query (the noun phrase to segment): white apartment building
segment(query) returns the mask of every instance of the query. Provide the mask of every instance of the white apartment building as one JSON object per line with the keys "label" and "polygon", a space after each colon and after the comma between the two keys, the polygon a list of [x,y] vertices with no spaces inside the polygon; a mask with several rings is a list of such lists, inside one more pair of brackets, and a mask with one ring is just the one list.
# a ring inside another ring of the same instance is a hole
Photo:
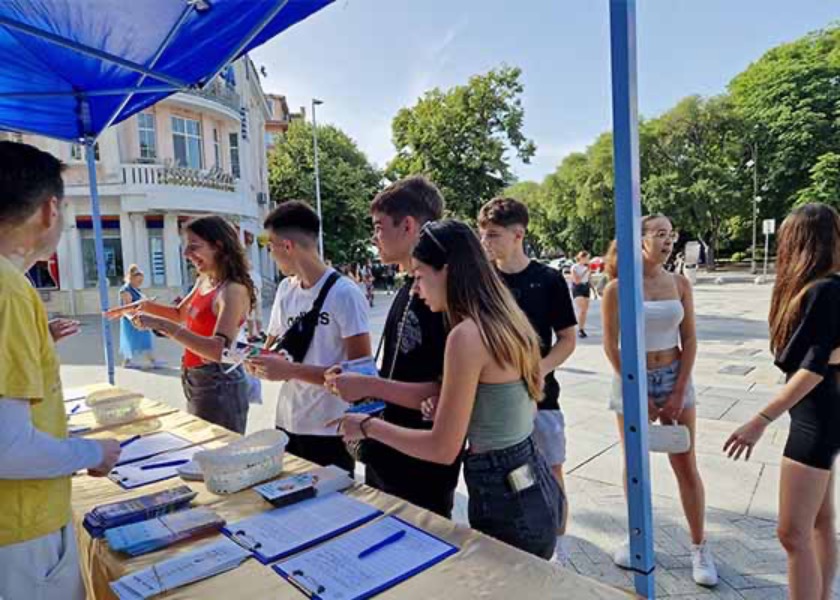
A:
{"label": "white apartment building", "polygon": [[[181,225],[193,217],[210,213],[227,217],[237,228],[253,263],[260,273],[266,287],[271,288],[275,271],[261,237],[262,222],[269,207],[265,123],[270,117],[270,108],[253,63],[246,57],[239,60],[202,92],[178,93],[102,133],[98,142],[96,167],[104,235],[105,261],[112,304],[117,301],[118,290],[129,265],[137,263],[145,273],[144,292],[165,302],[185,293],[195,279],[182,254]],[[38,136],[4,134],[47,150],[65,162],[66,229],[55,257],[31,270],[31,278],[40,291],[49,311],[71,315],[90,314],[100,311],[87,169],[83,147]]]}

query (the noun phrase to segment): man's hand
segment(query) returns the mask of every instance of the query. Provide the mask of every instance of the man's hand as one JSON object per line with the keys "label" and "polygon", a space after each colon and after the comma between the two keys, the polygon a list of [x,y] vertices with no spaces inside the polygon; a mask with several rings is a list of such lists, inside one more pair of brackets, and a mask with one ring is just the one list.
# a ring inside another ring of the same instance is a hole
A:
{"label": "man's hand", "polygon": [[246,367],[249,373],[263,379],[274,381],[285,381],[293,377],[294,369],[294,363],[289,360],[284,354],[278,353],[266,353],[250,358],[246,361]]}
{"label": "man's hand", "polygon": [[103,450],[103,459],[98,465],[88,470],[88,474],[95,477],[104,477],[110,472],[119,460],[121,453],[121,447],[118,441],[114,439],[106,439],[104,440],[98,440]]}
{"label": "man's hand", "polygon": [[56,343],[65,338],[77,334],[80,330],[80,322],[75,320],[60,318],[56,318],[49,321],[48,325],[51,336]]}
{"label": "man's hand", "polygon": [[345,373],[337,366],[329,369],[325,374],[325,387],[331,393],[338,396],[348,403],[353,403],[370,396],[370,387],[371,383],[375,378],[369,376],[352,373]]}

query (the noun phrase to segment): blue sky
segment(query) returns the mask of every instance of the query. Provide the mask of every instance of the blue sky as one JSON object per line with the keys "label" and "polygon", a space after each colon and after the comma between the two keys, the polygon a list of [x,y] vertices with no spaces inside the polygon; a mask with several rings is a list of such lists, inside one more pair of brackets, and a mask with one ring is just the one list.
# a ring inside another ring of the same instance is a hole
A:
{"label": "blue sky", "polygon": [[[391,119],[401,107],[412,105],[427,88],[453,86],[503,63],[523,68],[525,133],[537,143],[537,153],[530,166],[515,162],[515,170],[520,179],[542,180],[570,152],[583,149],[611,125],[608,0],[425,0],[337,0],[334,4],[252,53],[255,63],[266,67],[265,91],[285,94],[294,110],[316,96],[326,103],[318,108],[318,121],[334,123],[349,134],[374,163],[384,167],[394,151],[390,134]],[[642,0],[638,1],[639,113],[651,117],[666,110],[689,94],[713,95],[722,92],[730,79],[774,45],[795,39],[840,19],[840,6],[834,0]]]}

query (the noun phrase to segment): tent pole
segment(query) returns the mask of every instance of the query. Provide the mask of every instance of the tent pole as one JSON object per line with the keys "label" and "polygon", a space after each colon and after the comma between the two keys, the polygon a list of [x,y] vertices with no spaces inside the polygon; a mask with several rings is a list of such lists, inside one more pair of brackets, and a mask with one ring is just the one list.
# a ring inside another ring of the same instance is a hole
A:
{"label": "tent pole", "polygon": [[635,0],[610,0],[613,130],[615,185],[615,207],[618,253],[618,265],[621,290],[619,296],[622,379],[629,532],[636,594],[649,599],[655,598],[653,540],[653,526],[648,445],[646,365],[644,344],[643,289],[641,254],[641,210],[637,97],[636,20]]}
{"label": "tent pole", "polygon": [[[91,205],[91,213],[95,239],[94,238],[101,311],[105,311],[109,309],[108,288],[104,256],[103,234],[98,192],[95,162],[95,138],[89,135],[85,140],[86,158],[89,178]],[[102,316],[102,324],[103,340],[108,379],[109,384],[114,385],[115,381],[114,353],[111,334],[110,321]]]}

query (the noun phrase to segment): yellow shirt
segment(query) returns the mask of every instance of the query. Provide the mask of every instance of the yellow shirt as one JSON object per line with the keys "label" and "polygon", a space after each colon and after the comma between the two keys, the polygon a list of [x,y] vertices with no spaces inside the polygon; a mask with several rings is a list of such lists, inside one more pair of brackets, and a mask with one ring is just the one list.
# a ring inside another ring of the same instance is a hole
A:
{"label": "yellow shirt", "polygon": [[[22,273],[6,257],[0,256],[0,396],[30,400],[33,426],[37,429],[58,438],[67,438],[67,423],[62,394],[58,360],[49,330],[47,314],[39,296]],[[52,479],[28,480],[0,480],[0,545],[7,545],[33,539],[56,531],[68,523],[71,515],[70,495],[71,485],[69,476]]]}

